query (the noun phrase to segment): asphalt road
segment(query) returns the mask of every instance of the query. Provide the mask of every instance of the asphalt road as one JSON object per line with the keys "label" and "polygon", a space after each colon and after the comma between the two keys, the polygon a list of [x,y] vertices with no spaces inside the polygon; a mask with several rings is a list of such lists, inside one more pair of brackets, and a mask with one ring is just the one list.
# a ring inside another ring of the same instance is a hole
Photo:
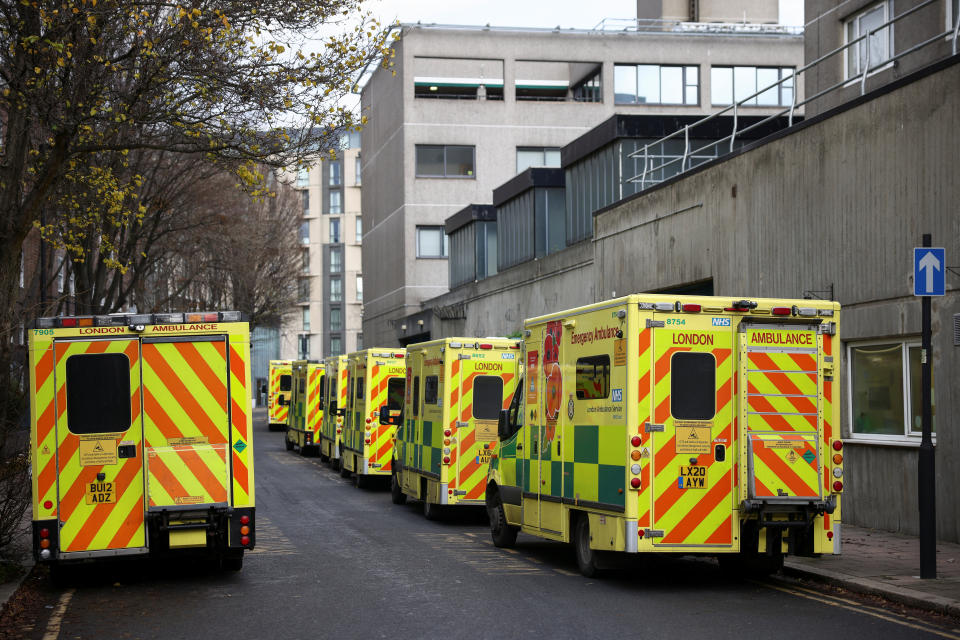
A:
{"label": "asphalt road", "polygon": [[452,513],[439,523],[424,520],[419,502],[394,507],[386,489],[358,490],[319,460],[284,451],[282,434],[268,432],[262,414],[256,424],[257,549],[247,555],[242,572],[226,574],[199,562],[134,562],[86,567],[68,587],[54,587],[42,571],[29,581],[15,618],[11,614],[0,628],[0,636],[31,638],[365,638],[593,638],[804,638],[960,638],[960,633],[874,606],[781,581],[749,582],[725,577],[711,560],[667,559],[629,563],[601,581],[580,577],[569,547],[521,535],[514,551],[493,548],[483,512]]}

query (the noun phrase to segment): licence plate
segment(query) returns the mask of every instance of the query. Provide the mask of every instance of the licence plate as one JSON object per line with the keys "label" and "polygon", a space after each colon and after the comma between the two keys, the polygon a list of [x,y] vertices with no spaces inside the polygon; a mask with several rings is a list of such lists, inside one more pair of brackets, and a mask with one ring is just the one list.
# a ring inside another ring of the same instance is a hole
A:
{"label": "licence plate", "polygon": [[701,490],[706,489],[706,485],[707,467],[698,465],[680,466],[680,477],[678,483],[680,489],[696,489]]}
{"label": "licence plate", "polygon": [[114,482],[90,482],[85,484],[85,501],[87,505],[106,504],[114,504],[116,501]]}

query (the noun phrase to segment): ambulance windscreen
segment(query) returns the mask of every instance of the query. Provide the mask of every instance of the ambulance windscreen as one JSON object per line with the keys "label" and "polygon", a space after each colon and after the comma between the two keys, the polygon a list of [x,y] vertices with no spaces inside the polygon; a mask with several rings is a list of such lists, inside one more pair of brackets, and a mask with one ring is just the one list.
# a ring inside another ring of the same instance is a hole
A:
{"label": "ambulance windscreen", "polygon": [[473,418],[484,420],[497,420],[503,403],[503,380],[498,376],[475,376],[473,383]]}
{"label": "ambulance windscreen", "polygon": [[131,425],[130,361],[124,353],[106,353],[102,354],[79,354],[68,357],[66,364],[66,402],[68,429],[74,434],[108,433],[125,432]]}

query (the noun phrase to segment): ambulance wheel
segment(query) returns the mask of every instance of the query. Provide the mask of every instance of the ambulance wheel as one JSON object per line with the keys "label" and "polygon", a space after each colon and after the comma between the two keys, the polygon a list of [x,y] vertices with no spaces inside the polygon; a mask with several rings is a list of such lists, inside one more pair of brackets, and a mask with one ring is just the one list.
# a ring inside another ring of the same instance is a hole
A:
{"label": "ambulance wheel", "polygon": [[351,471],[345,467],[345,461],[343,455],[341,455],[340,460],[339,472],[341,477],[346,478],[350,477]]}
{"label": "ambulance wheel", "polygon": [[287,451],[292,451],[294,448],[294,443],[287,437],[285,440],[285,446]]}
{"label": "ambulance wheel", "polygon": [[425,495],[423,501],[423,511],[425,519],[432,521],[440,520],[442,507],[438,504],[430,502]]}
{"label": "ambulance wheel", "polygon": [[601,573],[598,564],[598,552],[590,547],[590,539],[591,539],[588,516],[584,513],[577,518],[574,531],[574,546],[578,568],[583,576],[589,578],[595,578]]}
{"label": "ambulance wheel", "polygon": [[320,461],[326,463],[330,461],[330,456],[327,455],[323,453],[322,448],[321,448],[319,452],[319,455]]}
{"label": "ambulance wheel", "polygon": [[354,485],[359,489],[365,489],[369,488],[370,484],[369,480],[370,480],[369,476],[363,475],[364,474],[355,473],[354,478]]}
{"label": "ambulance wheel", "polygon": [[394,505],[402,505],[406,503],[407,496],[404,494],[400,485],[398,476],[396,472],[391,473],[391,499]]}
{"label": "ambulance wheel", "polygon": [[503,504],[501,499],[499,493],[495,493],[492,504],[488,504],[488,515],[490,523],[492,539],[496,547],[506,548],[510,548],[515,545],[518,533],[518,529],[508,524],[505,515]]}

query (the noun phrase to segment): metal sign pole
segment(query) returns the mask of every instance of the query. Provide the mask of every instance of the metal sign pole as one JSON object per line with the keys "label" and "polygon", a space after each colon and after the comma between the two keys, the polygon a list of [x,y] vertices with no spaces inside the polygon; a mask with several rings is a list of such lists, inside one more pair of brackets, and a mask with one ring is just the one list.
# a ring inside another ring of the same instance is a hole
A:
{"label": "metal sign pole", "polygon": [[[936,578],[936,528],[935,505],[935,452],[932,442],[932,353],[931,326],[931,296],[925,295],[921,297],[922,313],[922,350],[921,355],[922,419],[922,438],[919,453],[918,472],[920,551],[920,576],[923,580]],[[931,247],[931,234],[923,234],[923,247]]]}

